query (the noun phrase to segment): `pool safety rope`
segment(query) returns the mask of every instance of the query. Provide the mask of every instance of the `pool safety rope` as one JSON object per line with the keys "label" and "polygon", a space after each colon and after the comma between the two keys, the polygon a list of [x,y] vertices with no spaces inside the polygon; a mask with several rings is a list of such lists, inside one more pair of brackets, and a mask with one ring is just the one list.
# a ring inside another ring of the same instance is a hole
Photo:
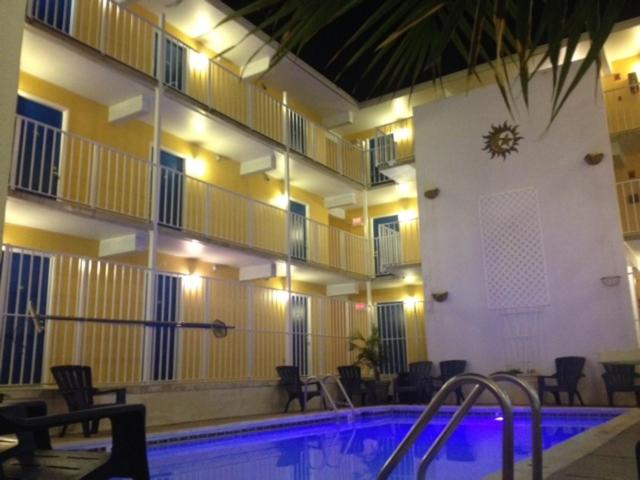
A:
{"label": "pool safety rope", "polygon": [[223,338],[227,336],[228,331],[236,328],[218,319],[211,322],[204,322],[200,323],[194,322],[167,322],[125,319],[121,320],[105,318],[69,316],[59,315],[40,315],[30,301],[28,308],[28,316],[32,321],[36,330],[38,333],[44,330],[45,321],[73,321],[83,323],[126,325],[133,325],[150,328],[153,327],[172,328],[176,329],[181,328],[188,328],[209,330],[216,338]]}

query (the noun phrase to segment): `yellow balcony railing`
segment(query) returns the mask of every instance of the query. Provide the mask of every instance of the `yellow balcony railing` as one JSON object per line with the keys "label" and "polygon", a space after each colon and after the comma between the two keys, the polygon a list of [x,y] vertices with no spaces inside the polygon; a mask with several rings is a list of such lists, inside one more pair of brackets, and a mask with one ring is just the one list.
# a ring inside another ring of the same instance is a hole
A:
{"label": "yellow balcony railing", "polygon": [[374,238],[376,274],[385,273],[396,267],[419,264],[421,262],[420,247],[420,229],[419,220],[417,219],[395,222],[382,225],[379,227],[378,237]]}
{"label": "yellow balcony railing", "polygon": [[31,0],[27,15],[31,20],[55,29],[144,74],[156,78],[169,88],[188,96],[205,106],[281,144],[287,144],[295,151],[345,177],[364,185],[367,181],[366,159],[361,148],[348,142],[286,106],[279,100],[251,83],[244,81],[236,73],[163,30],[151,18],[146,18],[123,7],[111,0],[87,0],[72,2],[68,0]]}
{"label": "yellow balcony railing", "polygon": [[616,186],[619,207],[620,211],[623,234],[628,235],[640,235],[640,179],[632,179],[626,181],[618,182]]}
{"label": "yellow balcony railing", "polygon": [[[277,365],[297,364],[305,375],[335,373],[338,366],[353,364],[356,355],[348,349],[348,338],[355,332],[368,332],[375,307],[335,298],[276,290],[238,281],[152,270],[145,267],[93,258],[37,251],[5,245],[0,280],[0,294],[4,300],[0,314],[0,330],[3,334],[0,384],[11,385],[53,383],[47,367],[61,364],[78,363],[91,366],[95,382],[105,384],[173,381],[181,382],[206,381],[210,382],[275,378]],[[398,346],[407,349],[402,358],[408,361],[424,360],[426,355],[424,312],[422,301],[406,305],[398,318],[405,326],[388,335],[396,353]],[[189,327],[173,328],[181,322],[209,327],[217,319],[234,328],[223,338],[217,337],[205,329]],[[32,315],[34,309],[38,316],[65,317],[43,321],[41,328],[36,328]],[[288,321],[289,307],[296,316],[296,327]],[[149,300],[163,308],[146,308]],[[302,311],[307,321],[300,328]],[[399,330],[403,332],[401,342],[397,339]]]}
{"label": "yellow balcony railing", "polygon": [[604,96],[606,108],[607,119],[610,133],[614,135],[632,131],[640,128],[640,92],[630,89],[629,86],[610,90],[604,92]]}

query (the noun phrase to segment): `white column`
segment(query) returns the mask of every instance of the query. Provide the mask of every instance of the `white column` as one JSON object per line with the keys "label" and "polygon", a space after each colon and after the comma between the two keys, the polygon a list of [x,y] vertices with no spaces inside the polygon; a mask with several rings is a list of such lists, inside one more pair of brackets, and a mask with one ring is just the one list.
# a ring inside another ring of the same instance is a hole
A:
{"label": "white column", "polygon": [[[162,78],[163,67],[165,60],[165,17],[163,13],[160,22],[159,46],[156,59],[156,70],[159,76],[155,89],[154,104],[154,128],[152,162],[152,177],[150,211],[151,228],[148,235],[148,252],[147,265],[148,269],[146,289],[146,321],[153,321],[155,312],[155,290],[156,280],[155,276],[157,265],[157,248],[159,205],[160,177],[160,159],[162,130],[161,115],[161,106],[164,89]],[[145,328],[145,349],[143,359],[143,381],[151,381],[152,373],[152,354],[153,342],[152,329]]]}
{"label": "white column", "polygon": [[372,272],[366,282],[366,299],[368,320],[370,325],[373,324],[374,318],[373,319],[372,283],[371,279],[372,275],[375,275],[375,265],[373,259],[373,242],[371,234],[371,228],[368,207],[368,192],[366,188],[362,191],[363,214],[364,230],[363,232],[368,250],[366,258],[369,263],[369,271]]}
{"label": "white column", "polygon": [[2,45],[2,67],[0,71],[0,116],[0,187],[0,238],[3,234],[7,191],[10,180],[12,150],[16,109],[22,38],[27,0],[0,1],[0,16],[3,20],[3,26],[0,30],[0,45]]}
{"label": "white column", "polygon": [[293,360],[292,350],[293,338],[292,334],[293,330],[292,320],[291,295],[292,282],[291,273],[291,263],[292,259],[291,252],[291,223],[290,200],[290,129],[288,128],[287,101],[287,93],[286,90],[283,94],[284,115],[283,122],[285,137],[285,152],[284,167],[285,171],[284,186],[284,194],[286,198],[287,204],[286,208],[287,212],[286,217],[286,247],[287,251],[286,272],[287,307],[287,331],[290,335],[286,351],[286,356],[287,364],[291,364]]}

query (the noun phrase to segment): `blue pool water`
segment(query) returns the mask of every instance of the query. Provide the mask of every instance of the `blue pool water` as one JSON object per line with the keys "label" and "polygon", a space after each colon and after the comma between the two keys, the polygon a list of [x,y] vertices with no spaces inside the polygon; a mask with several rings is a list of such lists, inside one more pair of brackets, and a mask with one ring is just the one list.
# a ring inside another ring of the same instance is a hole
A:
{"label": "blue pool water", "polygon": [[[255,479],[374,479],[387,458],[402,439],[417,418],[418,413],[394,413],[360,418],[353,422],[332,422],[295,426],[222,438],[196,441],[175,445],[151,447],[149,453],[153,479],[214,479],[218,480]],[[453,435],[429,469],[428,478],[442,480],[469,480],[481,478],[501,468],[501,421],[493,415],[470,415]],[[590,415],[579,414],[545,416],[543,423],[543,442],[546,449],[613,418],[617,413]],[[444,426],[449,417],[444,415],[436,418],[396,470],[392,478],[414,478],[420,458]],[[531,455],[531,434],[528,416],[518,415],[515,422],[516,462]]]}

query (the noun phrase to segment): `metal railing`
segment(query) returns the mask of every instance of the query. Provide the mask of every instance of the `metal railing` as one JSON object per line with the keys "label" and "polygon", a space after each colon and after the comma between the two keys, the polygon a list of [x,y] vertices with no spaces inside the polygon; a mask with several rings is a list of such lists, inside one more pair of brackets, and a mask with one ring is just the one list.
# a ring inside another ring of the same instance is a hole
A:
{"label": "metal railing", "polygon": [[[158,27],[155,15],[140,8],[135,12],[119,5],[112,0],[84,0],[78,3],[67,0],[30,0],[26,13],[29,18],[67,35],[136,70],[158,79],[171,89],[175,90],[281,144],[290,139],[289,146],[298,153],[364,186],[367,182],[366,160],[361,148],[348,142],[285,105],[281,101],[255,85],[242,79],[232,68],[211,59],[213,53],[205,50],[199,51],[190,39],[181,39]],[[158,48],[159,39],[164,39],[164,48]]]}
{"label": "metal railing", "polygon": [[501,374],[490,377],[474,374],[461,374],[451,379],[444,384],[389,458],[377,476],[377,480],[386,480],[408,452],[451,393],[465,385],[472,385],[473,389],[422,457],[416,475],[416,479],[425,479],[428,468],[447,441],[482,394],[486,391],[493,395],[501,409],[502,425],[502,480],[514,480],[514,418],[510,399],[506,393],[498,386],[497,382],[508,382],[514,384],[525,392],[532,408],[533,465],[532,476],[533,480],[542,480],[541,406],[536,394],[527,384],[513,376]]}
{"label": "metal railing", "polygon": [[640,179],[631,179],[621,182],[617,182],[616,187],[617,194],[620,211],[622,228],[623,234],[630,234],[628,235],[640,234]]}
{"label": "metal railing", "polygon": [[149,217],[151,194],[151,174],[152,164],[123,151],[18,115],[16,119],[12,165],[11,188],[93,208],[145,220]]}
{"label": "metal railing", "polygon": [[[149,269],[141,266],[87,257],[29,250],[5,244],[0,273],[0,378],[0,384],[15,385],[50,383],[49,366],[63,364],[83,364],[92,366],[95,381],[102,384],[175,381],[184,382],[274,379],[276,366],[295,363],[308,375],[322,375],[337,371],[337,366],[353,364],[356,353],[349,351],[349,339],[354,331],[366,332],[370,325],[371,307],[364,304],[320,295],[293,293],[290,300],[288,292],[239,281]],[[220,339],[193,329],[172,328],[177,324],[194,324],[211,325],[216,319],[234,327],[225,338]],[[43,331],[35,328],[28,308],[31,303],[39,316],[66,317],[46,325]],[[166,328],[155,324],[150,328],[125,322],[132,319],[167,323]],[[407,347],[410,362],[422,358],[424,354]],[[176,260],[175,268],[185,272],[191,267]],[[108,322],[80,322],[78,318],[104,319]],[[424,311],[422,303],[413,306],[417,317]],[[206,264],[197,266],[197,271],[210,271]],[[288,308],[292,309],[293,325],[289,323]],[[411,322],[407,319],[407,331],[411,331]]]}
{"label": "metal railing", "polygon": [[619,134],[635,130],[640,128],[640,93],[637,89],[633,90],[627,84],[626,86],[609,90],[603,92],[605,102],[607,118],[610,134]]}
{"label": "metal railing", "polygon": [[[347,407],[353,412],[355,408],[339,377],[335,375],[326,375],[321,378],[314,376],[306,377],[303,383],[303,388],[304,402],[306,405],[308,398],[308,388],[313,382],[318,384],[325,401],[328,401],[331,408],[338,415],[340,406]],[[334,380],[339,392],[343,397],[345,401],[340,401],[335,399],[327,387],[326,382],[330,379]]]}
{"label": "metal railing", "polygon": [[373,239],[374,243],[374,257],[376,272],[378,274],[383,274],[388,273],[395,267],[418,264],[421,262],[420,249],[420,228],[419,219],[415,218],[410,220],[389,223],[380,226],[378,232],[378,236]]}

